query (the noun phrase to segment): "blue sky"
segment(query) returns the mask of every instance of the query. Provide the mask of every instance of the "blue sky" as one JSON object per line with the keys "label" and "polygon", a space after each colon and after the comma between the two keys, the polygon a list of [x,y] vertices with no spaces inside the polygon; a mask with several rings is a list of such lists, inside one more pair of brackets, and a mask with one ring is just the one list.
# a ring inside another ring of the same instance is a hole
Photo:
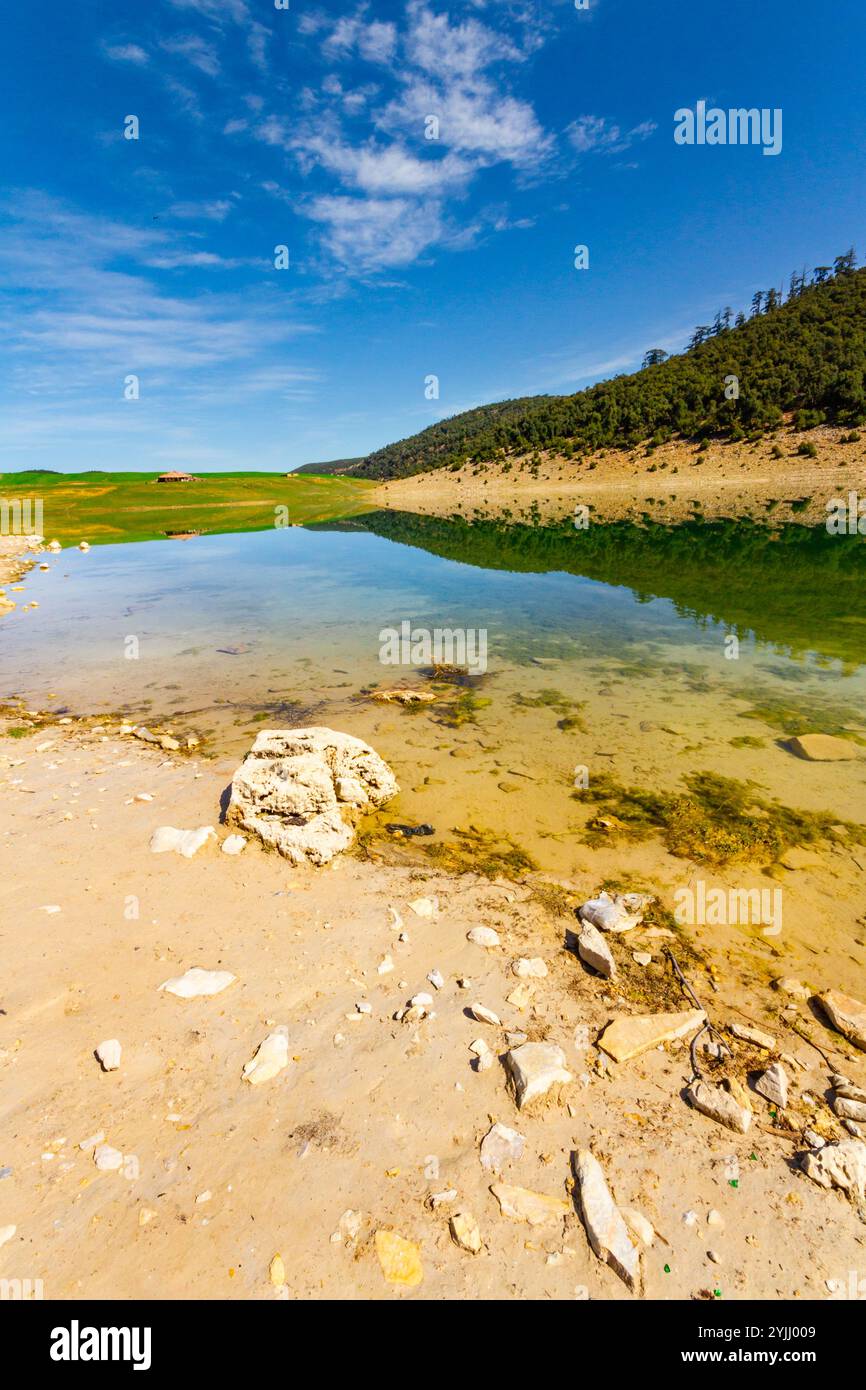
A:
{"label": "blue sky", "polygon": [[[278,468],[367,452],[477,403],[530,393],[569,391],[637,365],[646,347],[680,348],[692,328],[726,304],[745,307],[755,289],[786,282],[790,270],[829,261],[853,242],[865,254],[864,217],[866,12],[857,0],[816,8],[782,0],[590,0],[586,11],[569,0],[378,0],[362,5],[264,0],[80,0],[75,5],[21,6],[6,27],[7,74],[0,90],[4,141],[0,244],[0,468]],[[701,99],[722,107],[781,108],[784,146],[776,158],[754,146],[686,147],[674,143],[674,112]],[[576,244],[590,247],[589,270],[572,266]],[[124,400],[124,380],[139,377],[139,400]],[[289,247],[289,269],[273,267],[277,245]],[[123,138],[128,115],[139,118],[139,139]],[[428,376],[439,377],[439,400],[424,398]]]}

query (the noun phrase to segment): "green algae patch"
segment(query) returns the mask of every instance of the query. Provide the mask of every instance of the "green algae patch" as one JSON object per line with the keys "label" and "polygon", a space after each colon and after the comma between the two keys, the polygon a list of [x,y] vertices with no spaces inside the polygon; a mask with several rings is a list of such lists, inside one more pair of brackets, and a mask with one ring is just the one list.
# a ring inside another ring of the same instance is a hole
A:
{"label": "green algae patch", "polygon": [[851,724],[862,727],[862,712],[851,706],[817,700],[792,702],[781,696],[767,696],[747,710],[740,712],[739,718],[756,720],[778,730],[785,735],[792,736],[808,733],[820,733],[848,739],[859,744],[866,744],[866,738],[851,729]]}
{"label": "green algae patch", "polygon": [[789,847],[821,843],[866,843],[866,826],[843,822],[829,813],[808,812],[761,799],[757,783],[743,782],[706,771],[687,775],[682,792],[625,787],[608,777],[597,778],[589,788],[573,794],[575,800],[596,803],[599,812],[587,828],[586,842],[594,847],[618,836],[634,841],[659,836],[672,855],[715,865],[750,860],[770,865]]}
{"label": "green algae patch", "polygon": [[499,878],[516,879],[538,868],[531,856],[508,837],[472,826],[467,828],[455,827],[452,833],[456,839],[423,846],[424,853],[437,867],[454,874],[475,873],[492,880]]}

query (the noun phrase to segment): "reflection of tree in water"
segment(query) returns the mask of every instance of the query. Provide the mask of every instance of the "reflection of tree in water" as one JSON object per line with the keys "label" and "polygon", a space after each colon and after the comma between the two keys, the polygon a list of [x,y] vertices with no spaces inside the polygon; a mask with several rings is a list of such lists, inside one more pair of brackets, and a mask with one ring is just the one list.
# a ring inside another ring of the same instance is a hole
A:
{"label": "reflection of tree in water", "polygon": [[678,614],[703,627],[718,622],[742,638],[751,636],[797,658],[811,652],[852,669],[866,662],[866,623],[861,612],[866,591],[866,545],[861,537],[830,536],[824,527],[786,526],[775,531],[748,521],[692,522],[675,527],[617,522],[576,530],[570,521],[546,527],[487,520],[471,523],[461,518],[440,518],[393,511],[375,511],[336,525],[326,523],[314,529],[364,530],[466,564],[487,569],[539,573],[563,572],[630,589],[640,602],[660,598],[671,600]]}

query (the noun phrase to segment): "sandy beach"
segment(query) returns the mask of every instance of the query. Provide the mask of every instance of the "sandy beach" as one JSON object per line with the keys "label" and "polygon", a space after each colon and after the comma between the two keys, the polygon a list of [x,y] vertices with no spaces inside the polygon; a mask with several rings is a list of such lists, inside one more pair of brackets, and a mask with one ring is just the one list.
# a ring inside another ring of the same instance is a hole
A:
{"label": "sandy beach", "polygon": [[[643,1254],[641,1290],[646,1298],[826,1298],[863,1264],[866,1229],[849,1199],[810,1182],[796,1163],[807,1127],[829,1139],[847,1137],[826,1101],[831,1069],[866,1085],[866,1058],[816,1017],[810,1003],[769,986],[803,962],[787,941],[753,940],[751,966],[725,935],[641,927],[609,940],[620,973],[609,982],[588,968],[574,952],[575,907],[599,887],[595,867],[582,882],[556,883],[535,874],[515,882],[440,874],[385,851],[372,862],[344,854],[325,869],[296,868],[251,841],[237,858],[208,843],[193,859],[148,851],[157,826],[212,826],[225,839],[219,811],[235,765],[160,750],[118,733],[111,721],[34,721],[34,731],[3,740],[0,770],[3,1139],[0,1223],[18,1228],[0,1252],[2,1278],[43,1281],[45,1298],[626,1298],[632,1296],[617,1274],[593,1254],[574,1202],[571,1154],[588,1148],[598,1157],[617,1202],[642,1214],[657,1234]],[[681,1095],[691,1073],[687,1038],[616,1064],[595,1044],[614,1017],[690,1008],[663,954],[671,944],[715,1024],[739,1021],[774,1034],[773,1051],[730,1039],[744,1084],[782,1054],[793,1092],[784,1115],[752,1091],[754,1121],[748,1134],[734,1134],[688,1106]],[[516,1033],[561,1046],[572,1079],[523,1111],[516,1108],[501,1061]],[[394,1231],[414,1246],[424,1279],[405,1287],[385,1279],[375,1233]],[[242,1081],[243,1068],[278,1025],[288,1029],[289,1066],[259,1088]],[[181,1000],[158,987],[192,967],[231,972],[237,980],[216,997]],[[490,1188],[500,1181],[556,1200],[539,1226],[506,1217]],[[496,1122],[524,1136],[523,1154],[497,1174],[480,1163],[480,1142]],[[449,1222],[459,1212],[479,1228],[479,1253],[456,1245]],[[422,990],[432,997],[430,1016],[407,1024],[392,1017]],[[120,1070],[104,1073],[94,1051],[105,1038],[122,1044]],[[117,1171],[98,1171],[93,1154],[103,1144],[123,1155]],[[826,959],[815,957],[810,988],[833,986]],[[466,938],[478,925],[494,929],[500,944],[486,949]],[[494,1063],[479,1072],[469,1045],[486,1038]],[[545,977],[520,980],[514,962],[543,960]],[[466,1011],[479,1002],[502,1021],[491,1026]],[[434,904],[429,917],[412,910],[419,899]]]}

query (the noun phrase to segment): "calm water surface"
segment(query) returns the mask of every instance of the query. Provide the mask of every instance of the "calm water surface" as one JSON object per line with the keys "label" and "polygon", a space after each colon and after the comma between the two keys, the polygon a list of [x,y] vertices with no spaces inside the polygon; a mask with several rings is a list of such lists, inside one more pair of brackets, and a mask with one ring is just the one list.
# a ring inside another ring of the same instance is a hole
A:
{"label": "calm water surface", "polygon": [[[0,696],[79,713],[112,711],[203,733],[218,756],[241,756],[260,727],[322,722],[366,738],[393,764],[403,789],[393,818],[433,822],[439,834],[468,821],[510,835],[545,867],[569,872],[576,862],[574,768],[609,774],[629,785],[675,786],[689,771],[707,769],[755,781],[779,800],[866,821],[866,763],[805,765],[780,746],[784,735],[812,728],[866,737],[866,635],[863,542],[791,530],[778,538],[735,524],[693,530],[615,526],[539,528],[458,522],[379,512],[346,523],[66,551],[48,558],[49,572],[31,571],[18,601],[38,600],[39,608],[14,613],[0,625]],[[364,688],[421,681],[417,671],[379,663],[380,632],[409,619],[414,627],[487,629],[488,671],[475,693],[487,702],[456,728],[438,706],[412,715],[363,697]],[[131,637],[137,640],[138,659],[127,659]]]}

